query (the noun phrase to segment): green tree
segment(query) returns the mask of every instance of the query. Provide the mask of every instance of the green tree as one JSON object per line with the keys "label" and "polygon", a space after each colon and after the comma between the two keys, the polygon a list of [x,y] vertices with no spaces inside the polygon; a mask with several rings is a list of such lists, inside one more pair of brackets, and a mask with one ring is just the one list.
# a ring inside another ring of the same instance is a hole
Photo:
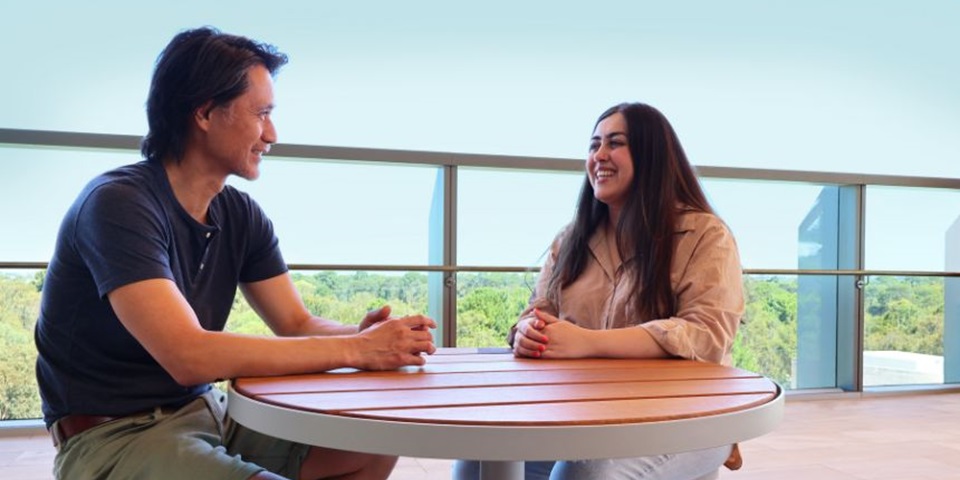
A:
{"label": "green tree", "polygon": [[6,275],[0,277],[0,420],[11,419],[36,418],[40,417],[40,401],[34,367],[37,355],[33,340],[33,332],[39,310],[40,293],[37,289],[36,277]]}
{"label": "green tree", "polygon": [[745,369],[763,374],[784,385],[789,385],[792,378],[792,368],[797,346],[796,330],[797,300],[796,282],[776,277],[760,278],[745,277],[744,281],[745,311],[733,349],[734,365]]}
{"label": "green tree", "polygon": [[864,350],[884,351],[888,350],[938,355],[943,355],[943,280],[939,278],[919,277],[873,277],[865,290],[866,315],[864,333]]}
{"label": "green tree", "polygon": [[[943,355],[943,279],[916,277],[873,277],[865,292],[865,322],[864,341],[866,350],[894,350]],[[785,385],[790,384],[797,347],[797,316],[798,290],[796,278],[768,277],[748,277],[744,279],[746,310],[733,349],[734,365],[764,374]],[[24,275],[0,274],[0,419],[40,417],[40,403],[34,371],[36,351],[33,341],[33,331],[39,311],[40,294],[43,284],[43,271]],[[357,323],[367,311],[385,304],[391,305],[395,315],[425,313],[427,306],[427,274],[414,272],[398,275],[389,274],[318,272],[313,274],[293,273],[294,283],[309,310],[318,315],[353,324]],[[457,337],[459,346],[504,346],[507,333],[527,303],[536,281],[536,274],[494,273],[462,273],[458,275]],[[269,329],[238,293],[227,326],[228,331],[257,335],[272,335]]]}
{"label": "green tree", "polygon": [[457,302],[458,315],[457,330],[458,346],[504,346],[510,328],[516,321],[522,311],[528,303],[529,293],[523,289],[513,288],[505,286],[485,286],[471,290]]}

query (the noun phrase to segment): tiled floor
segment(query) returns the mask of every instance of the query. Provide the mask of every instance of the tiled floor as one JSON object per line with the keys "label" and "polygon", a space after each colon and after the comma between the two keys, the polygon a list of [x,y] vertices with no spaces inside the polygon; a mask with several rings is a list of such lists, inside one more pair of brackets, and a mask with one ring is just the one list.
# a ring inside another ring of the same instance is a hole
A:
{"label": "tiled floor", "polygon": [[[940,393],[819,400],[788,398],[784,421],[774,433],[741,444],[745,467],[737,472],[723,471],[723,480],[951,480],[960,479],[960,393]],[[48,480],[54,451],[45,435],[0,437],[0,480]],[[402,458],[390,480],[436,480],[449,478],[451,461]]]}

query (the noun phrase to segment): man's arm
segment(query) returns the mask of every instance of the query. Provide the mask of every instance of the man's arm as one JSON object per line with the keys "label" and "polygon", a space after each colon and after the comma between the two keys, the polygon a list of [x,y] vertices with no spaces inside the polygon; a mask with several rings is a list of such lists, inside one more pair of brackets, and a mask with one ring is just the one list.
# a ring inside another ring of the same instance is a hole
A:
{"label": "man's arm", "polygon": [[[425,361],[419,354],[435,352],[430,331],[436,324],[429,318],[416,316],[380,321],[359,334],[327,336],[267,337],[208,331],[201,327],[191,307],[172,281],[165,279],[151,279],[130,284],[116,289],[108,294],[109,301],[124,326],[180,385],[192,385],[241,376],[277,375],[315,372],[344,367],[367,369],[393,369],[406,365],[422,365]],[[264,301],[263,294],[270,290],[255,287],[258,307],[270,317],[271,327],[287,334],[312,325],[312,321],[295,315],[285,319],[277,314],[297,310],[275,305],[278,300]],[[276,277],[266,282],[280,281]]]}
{"label": "man's arm", "polygon": [[253,309],[267,324],[277,336],[332,335],[346,335],[358,333],[358,326],[344,325],[338,322],[312,315],[305,306],[288,272],[262,281],[241,284],[240,289]]}

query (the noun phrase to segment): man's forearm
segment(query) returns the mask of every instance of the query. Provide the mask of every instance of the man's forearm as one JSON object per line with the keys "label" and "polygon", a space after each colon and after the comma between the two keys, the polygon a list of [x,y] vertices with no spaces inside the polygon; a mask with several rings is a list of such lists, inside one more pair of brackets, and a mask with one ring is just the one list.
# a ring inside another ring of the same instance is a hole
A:
{"label": "man's forearm", "polygon": [[298,330],[285,336],[303,336],[314,335],[321,336],[352,335],[359,332],[358,326],[354,325],[346,325],[336,321],[316,316],[311,316]]}

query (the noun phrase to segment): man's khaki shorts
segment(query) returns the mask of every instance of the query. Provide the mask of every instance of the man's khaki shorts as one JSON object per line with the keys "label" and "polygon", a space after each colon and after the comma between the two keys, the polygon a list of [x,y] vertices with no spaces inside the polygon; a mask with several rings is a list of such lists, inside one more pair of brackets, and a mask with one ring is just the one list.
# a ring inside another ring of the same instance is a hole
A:
{"label": "man's khaki shorts", "polygon": [[296,478],[310,446],[273,438],[245,428],[225,417],[226,395],[216,388],[173,413],[156,412],[126,417],[103,424],[72,437],[61,445],[54,462],[54,475],[59,479],[159,480],[164,479],[217,479],[246,480],[260,471],[267,470],[288,478]]}

